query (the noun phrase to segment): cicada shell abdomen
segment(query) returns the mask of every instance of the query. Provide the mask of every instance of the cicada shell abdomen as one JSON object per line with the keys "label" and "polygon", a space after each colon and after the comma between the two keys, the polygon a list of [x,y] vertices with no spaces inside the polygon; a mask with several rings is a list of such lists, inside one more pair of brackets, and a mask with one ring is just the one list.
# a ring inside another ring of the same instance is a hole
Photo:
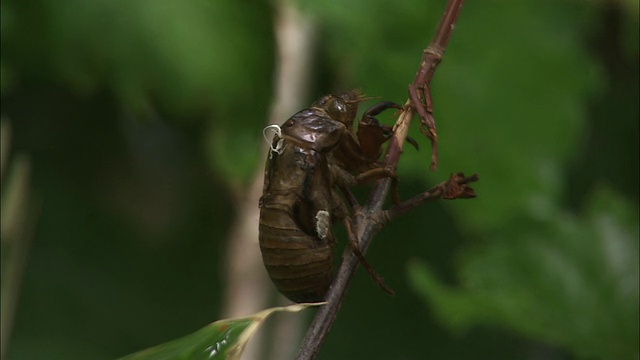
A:
{"label": "cicada shell abdomen", "polygon": [[318,302],[323,300],[332,280],[332,265],[333,245],[328,241],[324,241],[317,237],[306,233],[294,218],[296,216],[290,208],[283,207],[281,201],[276,197],[269,201],[264,198],[261,210],[259,232],[259,239],[264,265],[273,283],[282,294],[294,302]]}
{"label": "cicada shell abdomen", "polygon": [[[314,150],[311,145],[322,144],[322,138],[318,136],[316,144],[311,144],[307,147],[301,147],[295,144],[297,139],[286,138],[285,144],[280,151],[271,152],[265,168],[265,185],[260,205],[259,240],[264,264],[270,278],[280,292],[294,302],[315,302],[322,301],[332,281],[333,251],[333,236],[331,232],[331,185],[327,160],[323,153],[324,147]],[[294,131],[309,123],[317,124],[328,121],[306,112],[301,112],[291,119],[307,121],[302,125],[293,124],[288,130]],[[335,143],[339,138],[329,131],[320,133],[335,137]],[[328,140],[331,149],[335,146]],[[275,144],[280,139],[274,139]]]}

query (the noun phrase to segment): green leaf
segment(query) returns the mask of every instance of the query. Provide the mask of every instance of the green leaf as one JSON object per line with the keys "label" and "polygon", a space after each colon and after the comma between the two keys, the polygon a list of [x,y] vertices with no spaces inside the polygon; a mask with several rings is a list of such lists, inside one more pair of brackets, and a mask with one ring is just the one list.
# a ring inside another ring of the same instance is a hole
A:
{"label": "green leaf", "polygon": [[239,359],[245,346],[262,322],[273,312],[281,311],[296,312],[310,306],[318,306],[326,303],[315,303],[311,304],[297,304],[284,307],[271,308],[244,318],[219,320],[187,336],[123,357],[119,360],[144,360],[194,359],[219,359],[232,360]]}
{"label": "green leaf", "polygon": [[638,355],[639,338],[638,327],[638,209],[606,190],[599,190],[593,198],[585,215],[580,219],[567,214],[556,213],[553,221],[544,222],[520,221],[489,244],[470,250],[462,257],[460,276],[462,283],[459,288],[450,288],[444,285],[419,261],[412,262],[409,271],[414,287],[430,304],[439,318],[453,329],[464,330],[474,325],[487,324],[503,327],[571,349],[577,356],[623,359],[635,359]]}

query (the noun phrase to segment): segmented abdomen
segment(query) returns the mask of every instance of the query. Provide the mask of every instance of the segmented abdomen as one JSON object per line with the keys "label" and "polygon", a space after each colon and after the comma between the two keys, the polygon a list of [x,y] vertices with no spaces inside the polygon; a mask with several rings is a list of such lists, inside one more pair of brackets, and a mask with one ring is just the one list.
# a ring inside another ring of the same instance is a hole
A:
{"label": "segmented abdomen", "polygon": [[259,240],[264,264],[271,279],[280,292],[294,302],[318,302],[323,300],[332,280],[332,246],[328,241],[320,239],[303,231],[293,218],[292,211],[274,203],[262,205],[260,213],[259,234]]}

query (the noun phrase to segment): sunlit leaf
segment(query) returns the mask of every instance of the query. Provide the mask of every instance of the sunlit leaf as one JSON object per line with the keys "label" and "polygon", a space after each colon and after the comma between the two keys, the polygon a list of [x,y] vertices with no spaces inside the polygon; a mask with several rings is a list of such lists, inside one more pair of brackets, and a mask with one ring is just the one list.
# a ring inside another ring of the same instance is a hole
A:
{"label": "sunlit leaf", "polygon": [[239,359],[246,345],[261,323],[271,314],[279,311],[296,312],[310,306],[318,306],[325,303],[315,303],[313,304],[297,304],[284,307],[271,308],[243,318],[219,320],[187,336],[123,357],[119,360],[154,360],[187,359],[194,360],[214,359],[235,360]]}

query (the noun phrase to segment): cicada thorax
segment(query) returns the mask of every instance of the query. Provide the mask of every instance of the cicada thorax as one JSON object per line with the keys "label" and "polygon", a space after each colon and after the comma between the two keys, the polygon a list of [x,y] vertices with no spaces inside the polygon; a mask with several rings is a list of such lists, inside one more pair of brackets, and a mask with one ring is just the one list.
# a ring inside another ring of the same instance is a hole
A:
{"label": "cicada thorax", "polygon": [[281,293],[294,302],[313,302],[322,300],[332,281],[333,251],[334,241],[331,229],[332,223],[335,219],[333,215],[332,184],[326,155],[338,145],[345,127],[336,123],[321,112],[307,109],[295,115],[282,125],[281,129],[284,142],[280,151],[272,153],[267,162],[265,173],[265,186],[260,204],[259,240],[265,267],[271,279]]}

